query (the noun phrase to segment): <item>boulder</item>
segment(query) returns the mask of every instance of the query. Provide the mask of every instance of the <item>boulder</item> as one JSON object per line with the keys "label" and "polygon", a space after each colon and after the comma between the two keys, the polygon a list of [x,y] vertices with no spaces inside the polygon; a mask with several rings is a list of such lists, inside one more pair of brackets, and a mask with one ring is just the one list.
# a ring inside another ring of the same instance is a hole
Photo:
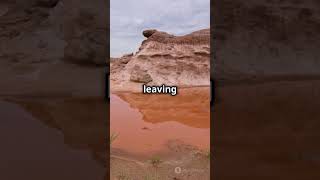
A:
{"label": "boulder", "polygon": [[152,81],[152,78],[151,77],[146,70],[141,69],[140,66],[134,66],[134,68],[132,70],[130,78],[130,81],[141,83],[148,83]]}
{"label": "boulder", "polygon": [[148,38],[153,35],[153,34],[157,32],[157,30],[153,29],[148,29],[150,30],[145,30],[143,31],[143,35],[147,38]]}

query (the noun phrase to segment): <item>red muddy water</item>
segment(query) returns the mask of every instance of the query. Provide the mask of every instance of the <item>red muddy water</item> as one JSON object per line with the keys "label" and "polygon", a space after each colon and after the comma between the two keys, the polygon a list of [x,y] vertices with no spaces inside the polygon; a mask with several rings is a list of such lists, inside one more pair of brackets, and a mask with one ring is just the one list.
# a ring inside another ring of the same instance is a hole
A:
{"label": "red muddy water", "polygon": [[112,149],[116,149],[133,155],[148,156],[155,154],[164,154],[169,152],[169,143],[175,141],[182,142],[184,144],[193,146],[203,150],[208,150],[210,143],[210,113],[209,88],[190,88],[179,91],[178,96],[162,95],[147,95],[135,93],[119,93],[111,95],[111,114],[110,123],[111,127],[110,134],[116,134],[119,136],[111,143]]}
{"label": "red muddy water", "polygon": [[[100,180],[104,178],[105,174],[105,168],[99,164],[99,162],[95,160],[89,150],[84,148],[80,150],[71,147],[67,144],[63,133],[42,123],[42,119],[39,119],[31,113],[27,111],[19,105],[0,100],[0,140],[1,144],[0,155],[0,179],[3,180],[29,179],[36,180],[72,180],[70,179],[82,180],[95,179]],[[37,113],[42,114],[41,107],[37,106]]]}

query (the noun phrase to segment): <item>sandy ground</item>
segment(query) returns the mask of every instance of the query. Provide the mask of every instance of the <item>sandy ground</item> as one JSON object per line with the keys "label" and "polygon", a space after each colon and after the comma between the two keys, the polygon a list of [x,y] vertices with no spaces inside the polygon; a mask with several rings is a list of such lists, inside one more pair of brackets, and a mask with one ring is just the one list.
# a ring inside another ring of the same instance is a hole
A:
{"label": "sandy ground", "polygon": [[[208,147],[204,148],[197,147],[196,144],[192,145],[182,140],[176,139],[173,136],[168,139],[164,145],[161,145],[161,150],[149,152],[149,150],[141,154],[122,146],[123,149],[117,148],[118,141],[128,141],[121,139],[124,135],[120,133],[120,137],[115,139],[111,145],[110,166],[110,180],[203,180],[210,180],[210,153]],[[122,92],[117,94],[131,109],[135,109],[141,116],[143,122],[153,127],[147,131],[156,133],[157,129],[161,129],[165,123],[172,122],[181,124],[181,126],[191,127],[195,129],[202,130],[210,127],[208,123],[210,123],[209,94],[209,87],[197,88],[184,88],[180,89],[180,94],[176,97],[171,97],[168,95],[143,95],[139,93],[133,93],[131,94]],[[124,125],[133,126],[132,123],[139,123],[138,119],[134,119],[135,114],[130,113],[126,106],[119,106],[117,99],[111,106],[111,117],[119,117],[112,114],[121,113],[118,109],[122,109],[128,116],[120,116],[119,122],[123,119],[129,119],[134,122],[128,122]],[[144,139],[133,139],[127,143],[138,141],[143,141]],[[132,137],[138,137],[137,133],[132,133]],[[181,131],[177,125],[175,131]],[[136,144],[135,146],[144,147],[144,146]],[[144,123],[137,128],[145,126]],[[174,108],[174,113],[169,110]],[[161,136],[161,138],[167,138],[167,136]],[[111,125],[111,134],[112,132],[112,123]],[[152,147],[157,146],[155,143]],[[146,142],[150,142],[145,139]],[[150,146],[148,149],[152,149]]]}
{"label": "sandy ground", "polygon": [[210,155],[208,152],[199,150],[190,146],[176,142],[175,146],[172,150],[171,158],[167,158],[151,157],[148,159],[142,160],[138,160],[111,155],[110,164],[111,180],[138,180],[142,179],[149,180],[193,180],[197,179],[202,180],[210,180]]}

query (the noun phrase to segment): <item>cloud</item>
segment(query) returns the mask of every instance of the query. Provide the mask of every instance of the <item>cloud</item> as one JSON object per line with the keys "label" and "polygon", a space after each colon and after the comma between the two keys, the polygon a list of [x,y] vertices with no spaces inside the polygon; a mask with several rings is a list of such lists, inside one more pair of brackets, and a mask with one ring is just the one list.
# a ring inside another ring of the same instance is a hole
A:
{"label": "cloud", "polygon": [[178,35],[186,34],[201,29],[210,27],[210,0],[111,0],[111,9],[110,34],[111,36],[110,43],[111,56],[117,57],[127,53],[135,52],[144,38],[141,32],[145,29],[153,28],[170,33]]}

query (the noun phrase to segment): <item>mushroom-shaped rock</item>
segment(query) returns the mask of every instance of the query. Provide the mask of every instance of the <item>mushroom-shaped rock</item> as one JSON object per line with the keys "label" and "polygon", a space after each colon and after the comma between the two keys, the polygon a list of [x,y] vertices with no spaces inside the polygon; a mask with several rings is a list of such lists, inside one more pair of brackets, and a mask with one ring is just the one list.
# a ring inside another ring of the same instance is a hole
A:
{"label": "mushroom-shaped rock", "polygon": [[157,32],[157,30],[153,29],[148,29],[150,30],[145,30],[143,31],[143,35],[147,38],[148,38],[153,35],[153,34]]}

